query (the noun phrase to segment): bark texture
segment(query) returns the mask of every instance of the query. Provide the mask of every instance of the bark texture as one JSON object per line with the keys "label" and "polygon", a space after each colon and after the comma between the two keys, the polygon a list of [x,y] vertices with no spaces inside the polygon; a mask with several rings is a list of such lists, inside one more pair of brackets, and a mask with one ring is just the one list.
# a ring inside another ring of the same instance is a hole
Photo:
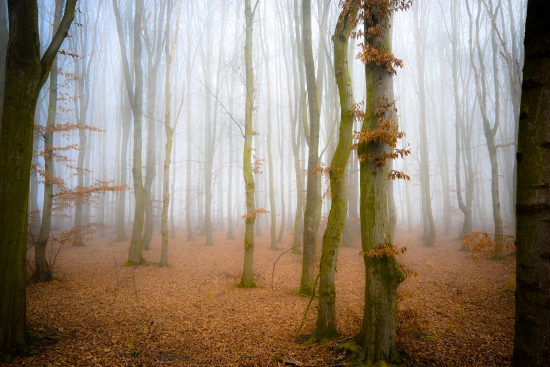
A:
{"label": "bark texture", "polygon": [[516,214],[517,218],[516,309],[514,347],[512,362],[513,367],[527,366],[538,367],[550,367],[550,180],[550,83],[550,30],[546,24],[550,13],[550,3],[544,0],[529,0],[526,19],[524,80],[522,86],[521,109],[519,123],[517,162],[517,199]]}
{"label": "bark texture", "polygon": [[339,246],[347,216],[347,201],[345,183],[346,169],[352,147],[354,112],[353,88],[348,67],[348,49],[349,39],[358,11],[358,7],[348,8],[344,7],[339,17],[332,40],[334,45],[334,71],[339,93],[341,111],[339,140],[329,168],[331,196],[331,206],[326,229],[323,236],[322,252],[320,267],[319,308],[314,339],[323,340],[332,339],[337,336],[336,313],[335,303],[336,299],[335,278]]}
{"label": "bark texture", "polygon": [[6,58],[6,76],[2,128],[0,134],[0,226],[2,233],[0,240],[0,352],[23,353],[27,352],[26,331],[26,265],[27,217],[30,181],[30,167],[33,150],[34,115],[39,92],[49,75],[54,58],[67,34],[74,17],[76,0],[67,0],[63,19],[44,55],[40,58],[40,42],[38,28],[38,6],[35,0],[9,0],[8,4],[9,18],[9,29],[8,50]]}

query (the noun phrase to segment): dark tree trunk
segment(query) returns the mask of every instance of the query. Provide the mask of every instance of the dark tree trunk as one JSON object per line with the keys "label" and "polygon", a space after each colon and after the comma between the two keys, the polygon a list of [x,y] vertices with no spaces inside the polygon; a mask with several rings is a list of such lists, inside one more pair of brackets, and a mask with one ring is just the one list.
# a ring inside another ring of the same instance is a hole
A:
{"label": "dark tree trunk", "polygon": [[529,0],[526,19],[524,80],[522,86],[521,108],[519,126],[517,162],[517,204],[516,208],[517,224],[517,274],[515,332],[512,366],[550,367],[550,180],[550,97],[550,29],[547,24],[550,13],[550,3],[545,0]]}
{"label": "dark tree trunk", "polygon": [[8,5],[10,30],[6,60],[6,74],[3,121],[0,136],[0,227],[2,231],[0,238],[0,352],[27,352],[26,333],[26,256],[28,203],[30,182],[30,167],[32,155],[35,110],[39,92],[49,75],[54,58],[67,34],[75,14],[76,0],[68,0],[65,9],[65,14],[60,25],[44,55],[40,57],[40,43],[38,27],[38,6],[35,0],[9,0]]}

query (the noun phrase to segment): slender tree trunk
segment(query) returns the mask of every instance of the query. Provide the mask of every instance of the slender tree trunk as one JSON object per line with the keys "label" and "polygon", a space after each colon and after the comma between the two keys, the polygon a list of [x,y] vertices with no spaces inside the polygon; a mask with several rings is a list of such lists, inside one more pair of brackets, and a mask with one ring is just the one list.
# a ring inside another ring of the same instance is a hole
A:
{"label": "slender tree trunk", "polygon": [[303,252],[302,273],[300,288],[300,294],[309,296],[314,293],[313,285],[315,276],[314,272],[317,242],[317,233],[316,218],[318,202],[318,175],[313,172],[319,164],[318,150],[319,138],[319,123],[320,117],[315,76],[315,69],[312,45],[311,14],[311,0],[302,0],[302,37],[304,52],[304,62],[306,74],[307,97],[309,112],[309,134],[306,134],[308,145],[307,188],[306,202],[304,214]]}
{"label": "slender tree trunk", "polygon": [[421,18],[419,7],[424,5],[420,3],[413,5],[414,19],[414,30],[417,60],[418,86],[418,94],[420,113],[420,171],[425,223],[423,238],[427,246],[435,246],[435,224],[432,211],[430,173],[429,164],[428,144],[427,128],[428,120],[426,112],[425,77],[425,28],[426,26]]}
{"label": "slender tree trunk", "polygon": [[0,131],[2,124],[2,117],[4,97],[4,89],[6,77],[5,78],[6,57],[7,47],[9,35],[8,28],[8,20],[6,16],[7,12],[7,0],[0,0]]}
{"label": "slender tree trunk", "polygon": [[337,336],[335,299],[336,301],[335,278],[339,246],[344,225],[347,218],[347,201],[345,183],[346,169],[352,145],[354,116],[355,115],[352,84],[348,68],[348,42],[358,11],[358,7],[346,8],[344,3],[344,8],[339,17],[332,40],[334,45],[334,53],[335,77],[337,82],[341,109],[339,141],[329,168],[331,196],[331,206],[326,229],[324,233],[320,267],[319,308],[314,339],[331,339]]}
{"label": "slender tree trunk", "polygon": [[246,207],[244,249],[245,251],[243,272],[239,287],[244,288],[250,288],[257,287],[253,276],[254,244],[254,225],[256,216],[254,195],[255,191],[255,185],[252,170],[252,147],[253,125],[252,117],[254,101],[254,81],[252,51],[252,35],[254,14],[259,0],[257,0],[253,10],[251,4],[251,0],[245,0],[245,20],[246,24],[245,43],[245,56],[246,90],[245,113],[245,138],[243,156],[243,176],[245,183]]}
{"label": "slender tree trunk", "polygon": [[[133,144],[134,142],[132,172],[134,184],[134,220],[128,260],[126,265],[129,266],[145,263],[142,254],[142,236],[144,221],[144,195],[142,165],[142,124],[143,108],[142,104],[143,92],[143,73],[141,61],[142,50],[141,39],[141,33],[143,10],[143,0],[136,0],[134,10],[132,46],[133,56],[134,61],[132,71],[130,69],[126,53],[120,14],[118,7],[117,0],[113,0],[113,5],[117,23],[117,27],[123,62],[126,87],[132,109],[134,120],[134,125]],[[130,73],[134,74],[132,78]]]}
{"label": "slender tree trunk", "polygon": [[512,361],[512,367],[528,366],[537,367],[550,367],[550,297],[550,137],[550,53],[550,31],[547,25],[548,14],[550,14],[550,3],[543,0],[528,0],[525,39],[525,64],[523,70],[523,76],[517,159],[518,177],[516,213],[517,219],[516,308],[514,346]]}

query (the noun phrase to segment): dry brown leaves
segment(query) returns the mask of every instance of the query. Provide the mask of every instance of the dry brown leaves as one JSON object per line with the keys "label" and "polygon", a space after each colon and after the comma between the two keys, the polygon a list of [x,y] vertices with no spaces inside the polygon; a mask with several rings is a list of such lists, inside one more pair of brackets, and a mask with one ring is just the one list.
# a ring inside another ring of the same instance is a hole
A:
{"label": "dry brown leaves", "polygon": [[[37,345],[41,352],[35,356],[16,359],[11,365],[42,366],[268,366],[281,366],[285,363],[307,366],[342,364],[346,356],[340,344],[358,333],[361,324],[364,277],[362,260],[356,238],[354,247],[340,249],[336,283],[338,323],[341,339],[324,345],[306,346],[292,342],[308,300],[294,295],[300,281],[301,257],[287,253],[278,261],[274,275],[274,290],[270,289],[273,264],[282,252],[269,250],[269,231],[256,238],[255,276],[260,288],[248,290],[234,288],[240,279],[243,257],[242,228],[239,240],[227,241],[224,233],[216,233],[214,246],[204,247],[200,236],[195,242],[184,242],[182,232],[179,238],[170,239],[170,268],[161,269],[153,265],[127,268],[121,266],[127,258],[128,242],[112,243],[114,237],[99,239],[85,248],[66,247],[60,255],[54,281],[46,284],[30,284],[28,288],[28,326],[33,331],[66,339]],[[502,366],[509,363],[512,347],[514,295],[503,290],[503,286],[514,270],[514,261],[470,261],[466,254],[458,251],[460,242],[441,235],[435,248],[421,247],[417,234],[398,234],[394,242],[409,249],[398,259],[419,275],[406,280],[399,289],[399,346],[408,357],[410,366]],[[304,342],[314,331],[317,299],[314,301],[298,340]],[[150,250],[143,253],[146,259],[157,262],[160,257],[160,238],[157,233]],[[291,236],[288,232],[282,251],[290,249]]]}

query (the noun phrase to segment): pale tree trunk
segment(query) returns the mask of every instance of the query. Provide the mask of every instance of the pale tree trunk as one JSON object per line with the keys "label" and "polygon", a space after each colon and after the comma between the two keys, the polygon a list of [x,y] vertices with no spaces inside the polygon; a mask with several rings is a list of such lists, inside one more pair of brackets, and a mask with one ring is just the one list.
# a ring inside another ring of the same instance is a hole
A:
{"label": "pale tree trunk", "polygon": [[0,352],[13,353],[26,353],[28,349],[26,337],[26,253],[30,167],[33,151],[34,116],[39,93],[49,75],[52,64],[59,49],[67,34],[75,14],[76,0],[68,0],[65,6],[64,15],[60,24],[44,54],[40,57],[40,41],[38,27],[38,3],[33,0],[22,0],[8,2],[10,32],[6,60],[6,74],[2,128],[0,134],[0,227],[2,231],[0,238],[0,303],[2,307],[2,315],[0,319]]}
{"label": "pale tree trunk", "polygon": [[150,37],[148,32],[144,31],[144,38],[147,51],[147,63],[148,67],[147,86],[147,139],[146,162],[146,174],[144,184],[145,211],[145,219],[144,230],[142,240],[142,246],[144,250],[150,249],[150,243],[152,238],[154,226],[153,197],[153,192],[152,188],[156,172],[156,124],[155,118],[156,106],[157,82],[158,71],[160,64],[160,57],[162,53],[162,33],[160,30],[163,26],[166,2],[162,2],[156,1],[154,7],[154,15],[150,16],[154,18],[153,31],[157,34]]}
{"label": "pale tree trunk", "polygon": [[[43,195],[42,218],[38,235],[35,247],[35,266],[33,278],[40,282],[49,282],[52,278],[51,269],[46,256],[46,250],[49,239],[51,229],[52,207],[54,194],[53,193],[54,180],[53,167],[54,162],[53,153],[53,135],[56,123],[57,105],[58,71],[57,57],[53,61],[50,73],[49,87],[48,114],[44,138],[44,182]],[[55,9],[53,27],[54,34],[59,27],[61,21],[63,1],[57,0],[55,4]]]}
{"label": "pale tree trunk", "polygon": [[418,100],[420,112],[420,177],[423,202],[424,219],[425,223],[423,237],[426,246],[435,246],[435,224],[432,211],[430,175],[429,164],[427,126],[429,120],[426,111],[425,74],[425,52],[426,24],[424,14],[419,14],[422,10],[418,8],[424,5],[417,3],[413,6],[414,20],[414,32],[416,49],[418,82]]}
{"label": "pale tree trunk", "polygon": [[[121,120],[122,134],[121,138],[120,163],[119,169],[120,171],[120,185],[127,185],[127,157],[130,129],[130,114],[126,110],[125,106],[128,107],[127,100],[127,95],[126,97],[123,89],[121,95],[122,105]],[[127,240],[125,217],[126,195],[126,189],[120,192],[117,203],[115,227],[117,236],[115,241],[120,242]]]}
{"label": "pale tree trunk", "polygon": [[318,201],[318,180],[320,176],[314,173],[315,168],[319,165],[318,147],[319,141],[319,123],[320,117],[315,76],[315,69],[312,44],[311,15],[311,0],[302,0],[302,39],[304,54],[304,61],[306,77],[308,109],[309,109],[309,129],[305,129],[308,146],[307,185],[306,201],[304,215],[303,251],[302,274],[300,288],[300,294],[305,295],[311,295],[315,292],[313,288],[314,282],[315,263],[317,242],[317,231],[316,220]]}
{"label": "pale tree trunk", "polygon": [[516,305],[514,347],[512,359],[512,367],[530,366],[535,367],[550,367],[550,201],[550,109],[550,43],[550,30],[547,23],[550,12],[550,3],[543,0],[528,0],[525,39],[525,64],[523,70],[523,78],[519,127],[517,162],[518,171],[517,204],[516,208],[517,222]]}
{"label": "pale tree trunk", "polygon": [[[492,59],[495,99],[494,122],[492,127],[487,109],[488,108],[487,95],[487,75],[484,57],[479,37],[480,30],[481,6],[481,2],[478,3],[477,14],[474,27],[474,20],[467,0],[466,4],[470,21],[470,32],[469,39],[471,64],[475,75],[476,95],[482,116],[484,134],[486,139],[491,167],[491,192],[494,227],[494,240],[498,247],[497,248],[496,258],[502,258],[501,246],[499,245],[502,241],[503,229],[500,207],[499,188],[499,173],[497,156],[496,137],[500,122],[500,91],[498,71],[498,52],[495,37],[496,37],[494,27],[491,33],[493,48],[493,55]],[[479,68],[475,60],[475,56],[476,52],[479,63]],[[475,46],[474,43],[474,33],[475,35]]]}
{"label": "pale tree trunk", "polygon": [[[451,17],[452,23],[452,64],[453,92],[455,107],[455,175],[458,205],[464,216],[463,223],[459,237],[463,239],[466,234],[471,232],[473,227],[473,221],[472,212],[474,175],[471,166],[471,156],[470,141],[469,137],[464,136],[466,132],[464,128],[464,121],[462,116],[458,75],[459,71],[459,37],[458,33],[459,29],[458,3],[452,3],[452,13]],[[464,150],[464,154],[469,158],[465,161],[464,175],[465,179],[464,187],[466,194],[463,196],[463,189],[461,181],[460,159],[461,155],[461,146]],[[464,252],[467,248],[464,244],[461,248]],[[462,140],[465,144],[460,144]]]}
{"label": "pale tree trunk", "polygon": [[[368,157],[378,157],[390,153],[394,147],[381,140],[361,141],[359,147],[361,186],[360,190],[361,238],[365,267],[365,293],[363,323],[356,342],[363,348],[365,366],[385,366],[401,362],[396,343],[397,311],[396,297],[398,285],[407,277],[395,259],[389,225],[388,210],[388,176],[390,169],[390,164],[381,164]],[[395,112],[375,113],[381,99],[387,100],[390,111],[395,103],[394,99],[392,75],[383,64],[378,66],[374,63],[365,63],[366,89],[365,115],[362,129],[362,133],[369,131],[383,129],[378,122],[380,118],[391,121]],[[381,52],[391,54],[391,18],[381,19],[376,8],[369,8],[374,12],[373,23],[365,23],[365,44],[369,44]],[[367,38],[368,28],[380,26],[383,37]],[[390,129],[385,129],[382,133],[389,137],[397,128],[395,118]],[[370,251],[387,250],[386,254],[379,256],[371,256]]]}
{"label": "pale tree trunk", "polygon": [[[162,267],[168,267],[168,239],[169,235],[168,222],[168,211],[170,203],[170,174],[171,156],[173,145],[173,138],[179,117],[179,110],[173,125],[171,115],[171,68],[176,45],[179,27],[179,17],[181,5],[181,0],[178,0],[176,15],[176,28],[172,44],[170,44],[172,5],[170,1],[167,1],[167,18],[165,32],[166,32],[165,47],[166,66],[165,77],[165,126],[166,140],[164,156],[163,173],[163,186],[161,225],[161,235],[162,239],[161,250],[161,258],[159,264]],[[183,102],[183,95],[180,107],[180,112]]]}
{"label": "pale tree trunk", "polygon": [[[298,0],[294,0],[294,23],[295,33],[291,34],[296,38],[293,49],[293,70],[295,90],[295,98],[298,98],[298,102],[295,106],[294,115],[292,120],[293,124],[293,149],[297,192],[296,208],[294,221],[293,254],[300,254],[303,242],[305,195],[304,176],[302,172],[302,167],[300,154],[303,150],[302,145],[302,141],[303,135],[309,134],[304,131],[307,125],[306,95],[303,66],[303,48],[300,33],[300,15],[298,7]],[[284,54],[286,63],[286,52]],[[288,72],[286,77],[290,78]]]}
{"label": "pale tree trunk", "polygon": [[143,10],[143,0],[136,0],[134,10],[133,29],[133,33],[131,41],[134,61],[132,71],[130,69],[125,49],[125,42],[123,34],[122,24],[117,0],[113,0],[113,7],[115,11],[119,41],[121,48],[122,57],[126,88],[132,109],[134,120],[134,128],[133,141],[134,145],[133,154],[133,164],[132,171],[134,186],[134,220],[128,260],[126,265],[129,266],[145,263],[142,254],[142,236],[144,221],[144,195],[142,165],[142,122],[143,108],[142,104],[143,92],[143,72],[141,62],[142,47],[141,42],[141,33]]}
{"label": "pale tree trunk", "polygon": [[345,183],[346,169],[353,141],[354,105],[352,84],[348,68],[348,47],[349,39],[358,11],[357,7],[346,9],[345,5],[339,17],[332,40],[334,45],[334,57],[335,77],[338,85],[341,110],[339,140],[329,168],[331,196],[331,207],[325,232],[324,232],[320,267],[319,308],[314,338],[320,340],[331,339],[337,336],[335,298],[336,298],[335,283],[336,268],[339,246],[347,215],[347,201]]}
{"label": "pale tree trunk", "polygon": [[[90,81],[85,77],[90,75],[90,69],[93,57],[95,54],[95,46],[96,42],[93,41],[89,56],[79,59],[76,64],[76,72],[80,78],[77,82],[77,88],[75,88],[75,111],[76,111],[79,140],[79,146],[77,162],[77,186],[81,188],[85,186],[84,179],[84,162],[87,150],[86,117],[90,99],[92,97],[90,91]],[[86,246],[82,238],[81,229],[84,224],[82,219],[84,206],[87,204],[87,198],[80,197],[76,199],[74,224],[75,230],[75,234],[72,245],[78,247]],[[79,32],[77,38],[77,43],[75,48],[78,47],[78,52],[82,53],[87,47],[88,32]]]}
{"label": "pale tree trunk", "polygon": [[257,287],[253,276],[254,244],[255,204],[254,196],[255,186],[252,170],[252,159],[253,114],[254,96],[254,81],[252,51],[252,36],[254,16],[259,0],[257,0],[253,9],[251,5],[251,0],[245,0],[245,20],[246,24],[245,43],[245,62],[246,84],[245,119],[245,137],[243,155],[243,176],[245,183],[246,208],[244,248],[245,251],[243,272],[239,287],[244,288],[250,288]]}
{"label": "pale tree trunk", "polygon": [[[192,123],[191,118],[192,99],[191,101],[192,94],[190,93],[187,99],[186,117],[187,121],[187,138],[188,136],[187,145],[186,156],[187,161],[186,168],[185,213],[186,223],[186,229],[187,241],[193,241],[194,237],[191,218],[191,156],[192,138],[193,134],[191,130]],[[191,52],[187,52],[186,65],[186,80],[187,90],[190,90],[191,84],[191,73],[192,69],[191,58]],[[187,24],[191,24],[191,2],[187,2]],[[191,32],[187,30],[187,45],[191,44]]]}
{"label": "pale tree trunk", "polygon": [[278,250],[277,244],[276,221],[276,209],[274,187],[274,178],[272,146],[272,126],[273,122],[272,115],[272,95],[271,90],[270,57],[269,47],[265,35],[267,31],[265,26],[264,26],[261,33],[263,37],[261,42],[262,46],[262,50],[265,62],[267,95],[267,129],[268,127],[267,136],[267,157],[269,180],[270,223],[270,250]]}

